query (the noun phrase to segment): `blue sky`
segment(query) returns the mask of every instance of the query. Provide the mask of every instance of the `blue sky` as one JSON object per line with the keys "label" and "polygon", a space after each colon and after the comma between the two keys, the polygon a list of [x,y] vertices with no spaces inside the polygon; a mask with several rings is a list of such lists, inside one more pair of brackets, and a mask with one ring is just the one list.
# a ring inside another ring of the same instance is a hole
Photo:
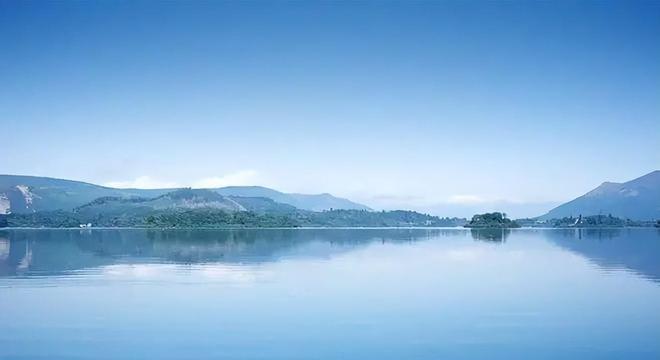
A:
{"label": "blue sky", "polygon": [[660,167],[660,3],[656,2],[169,2],[20,2],[0,1],[0,132],[4,149],[0,161],[0,173],[52,176],[119,186],[205,186],[259,184],[293,192],[328,192],[360,201],[377,208],[410,208],[445,215],[467,215],[477,210],[503,209],[517,216],[537,215],[554,204],[571,199],[606,181],[628,181]]}

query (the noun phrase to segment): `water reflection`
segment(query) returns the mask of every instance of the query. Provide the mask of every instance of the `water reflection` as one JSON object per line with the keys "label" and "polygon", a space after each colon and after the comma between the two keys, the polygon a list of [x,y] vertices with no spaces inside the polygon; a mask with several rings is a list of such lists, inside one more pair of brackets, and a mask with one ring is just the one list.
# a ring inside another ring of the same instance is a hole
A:
{"label": "water reflection", "polygon": [[300,257],[327,258],[375,243],[409,243],[445,237],[474,239],[474,241],[506,244],[508,240],[527,241],[534,239],[543,239],[588,259],[603,269],[627,269],[649,279],[660,281],[660,232],[656,229],[555,229],[549,230],[515,229],[276,229],[257,230],[61,230],[12,230],[0,232],[0,276],[55,275],[77,270],[119,264],[154,263],[195,264],[204,263],[245,264],[277,261],[283,258]]}
{"label": "water reflection", "polygon": [[647,228],[613,228],[609,229],[560,229],[543,231],[544,236],[552,242],[579,255],[587,258],[600,267],[614,270],[623,268],[634,272],[646,278],[656,281],[660,281],[660,230]]}
{"label": "water reflection", "polygon": [[473,227],[470,231],[472,238],[476,240],[490,242],[500,243],[504,242],[509,235],[510,235],[511,231],[510,229],[474,229]]}
{"label": "water reflection", "polygon": [[54,275],[70,271],[119,263],[157,263],[161,262],[186,264],[220,262],[237,264],[275,261],[284,256],[301,256],[326,257],[375,242],[411,242],[454,233],[450,230],[432,229],[274,229],[252,230],[123,230],[13,230],[0,232],[0,276],[31,275]]}
{"label": "water reflection", "polygon": [[0,359],[112,359],[129,357],[144,359],[196,359],[200,358],[241,359],[484,359],[579,359],[660,358],[660,285],[646,279],[659,279],[660,233],[654,229],[574,230],[515,229],[496,233],[463,229],[318,229],[293,230],[179,231],[119,230],[13,230],[0,233]]}

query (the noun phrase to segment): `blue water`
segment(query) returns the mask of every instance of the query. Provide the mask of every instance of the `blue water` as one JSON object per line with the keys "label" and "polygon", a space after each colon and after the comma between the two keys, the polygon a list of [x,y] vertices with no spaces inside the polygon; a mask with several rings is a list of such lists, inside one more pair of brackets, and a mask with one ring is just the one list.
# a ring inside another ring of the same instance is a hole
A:
{"label": "blue water", "polygon": [[576,230],[527,230],[478,232],[461,229],[303,229],[295,230],[225,230],[173,231],[121,230],[0,230],[0,359],[531,359],[660,359],[660,231],[654,229]]}

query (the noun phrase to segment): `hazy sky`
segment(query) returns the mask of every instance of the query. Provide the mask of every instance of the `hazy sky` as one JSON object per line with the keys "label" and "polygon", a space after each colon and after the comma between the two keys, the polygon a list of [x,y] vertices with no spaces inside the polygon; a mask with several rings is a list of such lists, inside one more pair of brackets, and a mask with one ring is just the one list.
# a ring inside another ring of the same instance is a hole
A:
{"label": "hazy sky", "polygon": [[377,208],[414,208],[442,215],[466,215],[476,209],[502,208],[518,216],[537,215],[556,202],[568,200],[606,181],[625,181],[660,168],[660,2],[405,2],[337,3],[267,2],[1,2],[0,9],[0,173],[52,176],[120,186],[209,186],[257,184],[295,192],[327,192],[357,200]]}

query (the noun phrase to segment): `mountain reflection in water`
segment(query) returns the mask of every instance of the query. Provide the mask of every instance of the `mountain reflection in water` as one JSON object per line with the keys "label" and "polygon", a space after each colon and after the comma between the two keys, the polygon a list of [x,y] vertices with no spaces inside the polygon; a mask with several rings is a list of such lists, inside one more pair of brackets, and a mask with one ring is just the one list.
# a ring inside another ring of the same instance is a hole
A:
{"label": "mountain reflection in water", "polygon": [[426,229],[262,229],[240,230],[153,230],[101,229],[97,230],[12,230],[0,232],[0,276],[31,275],[56,275],[76,270],[120,263],[168,263],[187,264],[220,262],[225,263],[251,263],[276,261],[282,257],[314,256],[325,257],[375,242],[413,242],[439,236],[454,230]]}
{"label": "mountain reflection in water", "polygon": [[649,279],[656,281],[660,280],[660,232],[656,229],[399,229],[265,229],[243,230],[148,230],[104,229],[100,230],[9,230],[0,232],[0,276],[58,275],[66,272],[115,264],[152,263],[194,264],[199,263],[225,263],[232,264],[274,262],[282,258],[299,257],[328,257],[374,243],[398,243],[424,241],[429,239],[456,236],[475,241],[506,244],[506,240],[513,235],[539,237],[588,259],[599,267],[606,269],[627,269]]}
{"label": "mountain reflection in water", "polygon": [[582,229],[560,229],[548,230],[543,233],[550,241],[560,246],[588,259],[601,268],[610,270],[627,269],[653,281],[660,281],[660,229],[646,228],[605,228],[601,229],[586,228]]}

